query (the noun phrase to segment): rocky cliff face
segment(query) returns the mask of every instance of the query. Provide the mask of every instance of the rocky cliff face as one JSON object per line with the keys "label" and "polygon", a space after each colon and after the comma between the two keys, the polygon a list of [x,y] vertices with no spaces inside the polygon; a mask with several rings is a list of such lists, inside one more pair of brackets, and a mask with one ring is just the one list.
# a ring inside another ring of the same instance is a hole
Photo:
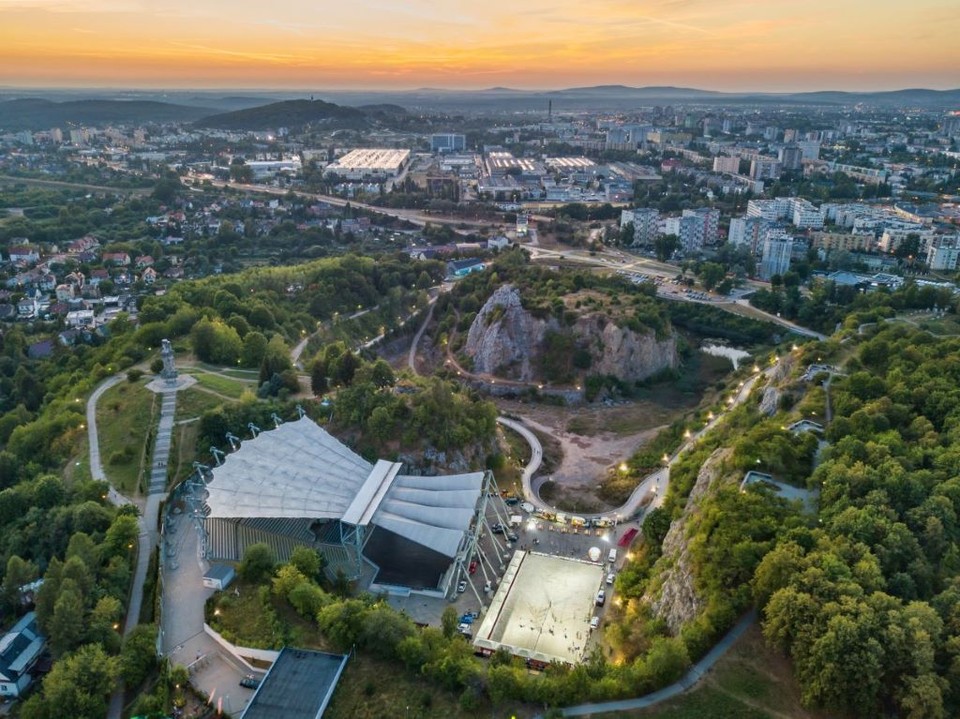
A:
{"label": "rocky cliff face", "polygon": [[510,285],[503,285],[494,292],[478,313],[469,330],[464,350],[467,355],[473,358],[474,370],[479,373],[492,374],[502,373],[514,379],[529,381],[535,378],[531,364],[548,329],[556,329],[556,322],[538,319],[522,308],[519,290]]}
{"label": "rocky cliff face", "polygon": [[590,374],[611,375],[627,381],[638,381],[677,365],[678,359],[674,335],[660,341],[650,332],[641,334],[618,326],[610,319],[597,313],[580,316],[571,328],[564,330],[555,318],[537,319],[522,307],[519,290],[511,285],[504,285],[497,289],[480,310],[470,328],[464,349],[465,353],[473,358],[474,370],[481,373],[498,374],[521,381],[536,381],[537,361],[543,349],[544,337],[548,331],[570,331],[577,344],[591,354]]}
{"label": "rocky cliff face", "polygon": [[716,450],[702,466],[681,517],[672,522],[663,542],[663,557],[658,561],[658,565],[667,567],[663,570],[661,585],[647,593],[642,600],[650,604],[654,614],[665,621],[674,634],[678,633],[684,624],[692,620],[704,609],[703,600],[697,593],[686,538],[686,524],[692,513],[697,511],[699,499],[715,485],[720,475],[720,466],[730,453],[729,449],[722,448]]}
{"label": "rocky cliff face", "polygon": [[592,358],[591,374],[612,375],[627,381],[637,381],[645,379],[663,370],[676,367],[678,363],[678,358],[675,338],[671,336],[664,340],[657,340],[653,333],[640,334],[617,326],[608,319],[595,315],[579,318],[574,328],[575,334],[588,344]]}

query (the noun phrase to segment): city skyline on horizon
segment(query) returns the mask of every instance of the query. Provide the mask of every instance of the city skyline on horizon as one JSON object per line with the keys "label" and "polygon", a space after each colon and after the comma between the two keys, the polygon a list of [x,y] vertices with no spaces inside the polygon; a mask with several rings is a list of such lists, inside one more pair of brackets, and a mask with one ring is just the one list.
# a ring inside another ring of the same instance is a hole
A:
{"label": "city skyline on horizon", "polygon": [[402,5],[373,0],[359,0],[345,7],[317,8],[305,0],[277,0],[267,16],[260,4],[245,0],[208,0],[201,4],[167,0],[0,0],[0,85],[15,89],[300,90],[318,86],[323,91],[408,91],[424,88],[472,90],[500,87],[531,91],[598,85],[678,86],[723,92],[785,93],[824,90],[869,92],[909,88],[960,89],[960,46],[951,36],[960,23],[960,7],[946,0],[921,0],[905,14],[900,4],[850,0],[838,8],[827,0],[813,0],[800,10],[790,3],[735,0],[720,7],[705,0],[600,0],[588,6],[575,0],[530,0],[517,10],[504,0],[490,0],[481,7],[457,0],[436,7],[428,0],[410,0]]}

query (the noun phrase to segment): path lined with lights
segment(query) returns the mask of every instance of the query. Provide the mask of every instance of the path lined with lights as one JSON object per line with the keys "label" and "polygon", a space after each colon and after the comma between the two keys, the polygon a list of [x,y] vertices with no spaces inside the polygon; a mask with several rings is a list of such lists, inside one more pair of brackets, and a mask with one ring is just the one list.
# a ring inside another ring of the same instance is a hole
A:
{"label": "path lined with lights", "polygon": [[[662,459],[664,466],[643,478],[622,506],[600,513],[583,513],[576,515],[586,518],[605,518],[618,522],[629,520],[640,508],[649,495],[654,495],[649,502],[650,509],[661,507],[669,486],[671,465],[690,449],[725,416],[723,411],[715,414],[711,411],[703,428],[694,433],[687,430],[684,436],[685,440],[672,455],[665,454]],[[545,503],[533,489],[532,477],[542,464],[542,446],[534,433],[519,420],[499,416],[497,422],[517,432],[527,441],[531,448],[531,460],[523,470],[522,483],[525,499],[539,509],[551,512],[567,512]],[[779,362],[774,362],[771,367],[763,370],[755,364],[753,375],[747,380],[741,382],[736,393],[727,400],[727,410],[732,409],[744,401],[761,378],[767,378],[779,367]],[[621,470],[626,466],[621,463]]]}

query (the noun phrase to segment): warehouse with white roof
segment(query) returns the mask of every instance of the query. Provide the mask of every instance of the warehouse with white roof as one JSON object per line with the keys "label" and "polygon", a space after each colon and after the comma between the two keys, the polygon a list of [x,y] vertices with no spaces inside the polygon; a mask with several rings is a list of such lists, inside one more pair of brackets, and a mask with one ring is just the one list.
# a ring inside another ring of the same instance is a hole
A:
{"label": "warehouse with white roof", "polygon": [[370,583],[370,590],[450,595],[458,568],[463,570],[475,550],[489,486],[489,472],[427,477],[402,474],[402,464],[383,460],[369,463],[306,417],[282,424],[245,441],[217,466],[205,470],[204,547],[208,560],[239,560],[249,545],[266,541],[282,561],[298,546],[309,546],[324,553],[331,573],[342,571],[348,578]]}

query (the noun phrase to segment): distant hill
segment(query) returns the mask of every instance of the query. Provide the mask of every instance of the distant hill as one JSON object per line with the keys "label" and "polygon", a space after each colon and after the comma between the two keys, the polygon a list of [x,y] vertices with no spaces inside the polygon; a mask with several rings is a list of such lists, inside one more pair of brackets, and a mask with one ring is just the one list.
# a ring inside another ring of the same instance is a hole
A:
{"label": "distant hill", "polygon": [[408,110],[398,105],[389,103],[380,103],[376,104],[360,105],[355,108],[368,115],[388,116],[397,117],[408,115]]}
{"label": "distant hill", "polygon": [[195,124],[200,127],[233,130],[264,130],[282,127],[291,128],[299,128],[311,124],[321,123],[329,127],[355,127],[364,124],[368,116],[364,111],[319,100],[290,100],[204,117]]}
{"label": "distant hill", "polygon": [[649,98],[684,98],[713,97],[723,94],[716,91],[712,91],[681,87],[667,86],[654,86],[634,87],[622,85],[598,85],[600,86],[578,87],[546,92],[546,96],[557,95],[565,96],[574,95],[580,95]]}
{"label": "distant hill", "polygon": [[135,100],[107,100],[95,99],[58,102],[33,98],[0,101],[0,131],[38,130],[56,127],[67,129],[71,126],[116,124],[136,124],[154,122],[182,122],[194,120],[210,113],[209,108],[187,106],[153,101]]}
{"label": "distant hill", "polygon": [[853,104],[860,103],[903,106],[902,105],[942,106],[960,106],[960,89],[944,90],[935,90],[915,88],[890,91],[866,92],[822,91],[789,94],[790,99],[812,102],[824,102],[834,104]]}

